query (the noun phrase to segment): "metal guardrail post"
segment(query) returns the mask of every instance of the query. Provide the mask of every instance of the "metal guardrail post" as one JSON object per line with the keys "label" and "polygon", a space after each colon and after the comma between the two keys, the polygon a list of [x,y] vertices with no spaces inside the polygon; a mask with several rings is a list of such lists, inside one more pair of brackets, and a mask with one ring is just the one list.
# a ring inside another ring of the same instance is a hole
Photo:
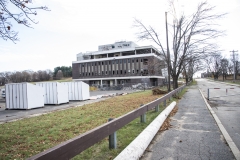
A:
{"label": "metal guardrail post", "polygon": [[[140,121],[141,123],[145,123],[146,121],[146,113],[144,113],[144,114],[140,116]],[[142,104],[139,106],[142,107],[144,105]]]}
{"label": "metal guardrail post", "polygon": [[[113,134],[109,135],[109,149],[116,149],[117,147],[117,133],[116,130]],[[108,121],[109,123],[112,119],[113,121],[113,118],[109,118]]]}
{"label": "metal guardrail post", "polygon": [[155,112],[159,112],[159,105],[161,104],[158,104],[155,108]]}

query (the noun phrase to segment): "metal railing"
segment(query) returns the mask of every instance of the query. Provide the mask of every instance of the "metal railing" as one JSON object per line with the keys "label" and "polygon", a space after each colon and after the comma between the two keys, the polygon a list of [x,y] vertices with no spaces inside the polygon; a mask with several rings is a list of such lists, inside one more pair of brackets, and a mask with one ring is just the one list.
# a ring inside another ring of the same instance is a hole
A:
{"label": "metal railing", "polygon": [[141,117],[141,122],[142,120],[146,116],[145,114],[146,112],[155,108],[155,111],[160,111],[157,109],[159,106],[159,104],[163,103],[165,107],[166,105],[166,101],[171,99],[173,95],[179,94],[183,89],[186,85],[184,85],[168,93],[162,97],[155,100],[147,104],[140,106],[139,108],[132,111],[124,115],[110,121],[104,124],[76,137],[62,143],[52,148],[46,150],[36,155],[29,158],[27,159],[32,160],[49,160],[56,159],[61,160],[69,159],[77,155],[88,148],[102,140],[106,137],[112,135],[118,130],[135,119],[139,117]]}

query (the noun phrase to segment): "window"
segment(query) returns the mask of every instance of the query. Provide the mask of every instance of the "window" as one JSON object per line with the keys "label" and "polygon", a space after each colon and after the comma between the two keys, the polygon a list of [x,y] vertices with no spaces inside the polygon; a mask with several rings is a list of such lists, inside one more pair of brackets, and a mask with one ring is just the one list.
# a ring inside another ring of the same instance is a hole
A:
{"label": "window", "polygon": [[141,61],[142,63],[142,58]]}
{"label": "window", "polygon": [[130,63],[130,59],[128,59],[128,63]]}
{"label": "window", "polygon": [[82,67],[84,67],[84,64],[82,64]]}
{"label": "window", "polygon": [[118,75],[118,71],[117,69],[117,73]]}
{"label": "window", "polygon": [[126,74],[126,70],[125,69],[124,74]]}
{"label": "window", "polygon": [[111,64],[111,61],[109,61],[109,64]]}
{"label": "window", "polygon": [[115,71],[113,71],[113,76],[115,73]]}
{"label": "window", "polygon": [[100,61],[99,64],[100,66]]}
{"label": "window", "polygon": [[148,65],[148,59],[143,59],[143,65]]}
{"label": "window", "polygon": [[120,74],[122,74],[122,70],[120,70]]}
{"label": "window", "polygon": [[116,60],[116,64],[118,64],[118,60]]}
{"label": "window", "polygon": [[136,62],[138,62],[138,59],[136,59]]}
{"label": "window", "polygon": [[106,70],[106,74],[107,76],[107,72]]}
{"label": "window", "polygon": [[102,71],[102,75],[104,75],[104,71]]}
{"label": "window", "polygon": [[111,75],[111,71],[109,71],[109,75]]}
{"label": "window", "polygon": [[134,59],[132,59],[132,63],[134,63]]}
{"label": "window", "polygon": [[120,65],[122,62],[122,60],[119,60]]}
{"label": "window", "polygon": [[112,64],[115,64],[115,61],[113,59]]}
{"label": "window", "polygon": [[136,73],[138,73],[138,70],[136,70]]}
{"label": "window", "polygon": [[133,75],[135,71],[134,72],[134,68],[132,71]]}
{"label": "window", "polygon": [[94,72],[92,72],[92,77],[94,74]]}
{"label": "window", "polygon": [[125,60],[124,58],[123,63],[126,63],[126,59]]}
{"label": "window", "polygon": [[89,75],[90,77],[90,73],[89,71]]}
{"label": "window", "polygon": [[102,62],[102,66],[104,63],[105,62]]}

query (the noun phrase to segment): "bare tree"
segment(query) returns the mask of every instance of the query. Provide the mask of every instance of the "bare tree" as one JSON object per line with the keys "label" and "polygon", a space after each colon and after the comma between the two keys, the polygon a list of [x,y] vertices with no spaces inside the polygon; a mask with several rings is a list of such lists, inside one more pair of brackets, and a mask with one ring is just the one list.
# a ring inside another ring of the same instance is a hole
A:
{"label": "bare tree", "polygon": [[[170,58],[170,74],[173,80],[173,88],[178,88],[178,83],[177,83],[179,75],[183,70],[183,67],[188,65],[190,62],[192,63],[193,58],[199,60],[204,58],[208,55],[214,52],[218,49],[216,45],[211,40],[223,35],[223,32],[215,29],[217,24],[213,23],[225,14],[217,14],[211,13],[214,11],[214,7],[208,6],[207,2],[201,2],[198,6],[195,13],[187,17],[184,14],[180,15],[180,18],[175,20],[176,23],[172,25],[172,47],[170,47],[169,51],[171,55]],[[167,49],[164,47],[160,36],[165,37],[157,33],[155,29],[151,26],[148,27],[139,20],[135,18],[135,24],[133,25],[139,29],[139,31],[137,34],[137,38],[140,40],[148,40],[152,41],[157,44],[160,48],[164,62],[168,63]],[[172,14],[175,14],[174,10]]]}
{"label": "bare tree", "polygon": [[31,27],[32,22],[33,23],[37,24],[39,22],[37,22],[31,17],[37,15],[37,10],[47,10],[49,9],[45,6],[41,6],[37,7],[33,5],[32,0],[0,0],[0,37],[5,40],[9,40],[8,39],[14,42],[20,39],[17,38],[18,33],[12,29],[13,27],[12,22],[14,22],[14,21],[27,27]]}

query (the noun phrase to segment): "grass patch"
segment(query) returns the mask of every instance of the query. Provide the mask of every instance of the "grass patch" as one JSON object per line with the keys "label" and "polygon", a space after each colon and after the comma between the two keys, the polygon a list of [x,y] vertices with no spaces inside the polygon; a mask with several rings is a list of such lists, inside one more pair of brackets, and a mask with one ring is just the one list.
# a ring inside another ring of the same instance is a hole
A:
{"label": "grass patch", "polygon": [[[1,159],[25,159],[36,154],[83,133],[107,122],[108,118],[112,117],[116,118],[129,112],[137,108],[142,104],[146,104],[162,96],[160,95],[152,95],[152,90],[147,90],[145,91],[139,92],[123,96],[119,96],[99,102],[78,107],[62,111],[59,111],[44,115],[7,123],[1,124],[0,131],[0,155]],[[114,150],[108,150],[108,137],[83,152],[73,159],[112,159],[118,155],[154,118],[160,113],[153,110],[148,112],[146,117],[147,119],[146,123],[140,123],[140,118],[137,118],[124,127],[117,131],[118,148]],[[187,91],[184,89],[179,95],[180,98]],[[168,104],[173,101],[177,101],[178,99],[172,98],[170,102],[168,99]],[[160,110],[161,112],[164,108],[161,104]]]}
{"label": "grass patch", "polygon": [[1,124],[0,131],[0,157],[4,159],[24,159],[31,156],[43,151],[56,145],[62,142],[72,138],[98,126],[107,122],[107,119],[111,117],[118,117],[131,111],[137,108],[142,104],[145,104],[154,100],[160,97],[159,95],[152,95],[151,91],[150,90],[143,92],[139,92],[122,96],[115,97],[110,99],[91,104],[85,105],[81,107],[72,108],[67,110],[54,112],[49,114],[39,116],[8,123]]}
{"label": "grass patch", "polygon": [[197,85],[197,81],[194,79],[193,79],[190,85]]}

